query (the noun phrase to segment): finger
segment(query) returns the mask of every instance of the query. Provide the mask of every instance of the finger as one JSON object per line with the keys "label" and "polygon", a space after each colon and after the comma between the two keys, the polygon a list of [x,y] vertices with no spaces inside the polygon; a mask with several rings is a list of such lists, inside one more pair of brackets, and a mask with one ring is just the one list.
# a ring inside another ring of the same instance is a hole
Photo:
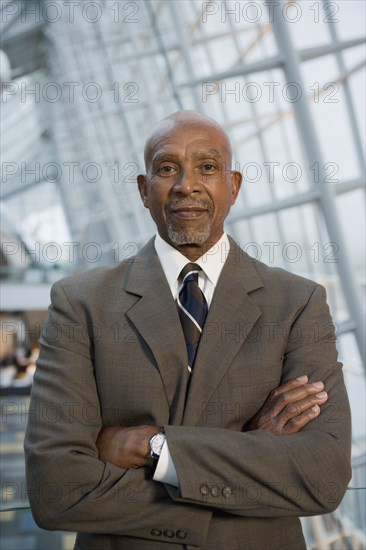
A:
{"label": "finger", "polygon": [[302,386],[308,382],[308,377],[307,375],[303,375],[296,378],[292,379],[281,385],[276,388],[272,393],[279,395],[283,393],[292,389],[297,388]]}
{"label": "finger", "polygon": [[314,386],[319,390],[323,389],[324,385],[322,381],[317,381],[312,383],[308,383],[308,377],[304,375],[304,376],[291,380],[281,385],[276,388],[271,392],[271,396],[277,397],[283,394],[296,389],[300,389],[303,387],[310,388]]}
{"label": "finger", "polygon": [[321,410],[319,405],[313,405],[312,407],[301,414],[295,417],[290,420],[283,426],[281,434],[289,435],[295,433],[299,431],[310,422],[319,416]]}
{"label": "finger", "polygon": [[273,391],[267,403],[266,412],[270,411],[273,416],[276,416],[282,412],[285,407],[294,403],[297,403],[308,397],[321,393],[325,385],[321,382],[314,382],[316,383],[306,384],[298,388],[288,389],[288,390],[278,394],[276,390]]}
{"label": "finger", "polygon": [[308,412],[313,419],[312,411],[312,407],[318,407],[324,404],[328,400],[328,396],[326,392],[321,392],[318,394],[288,405],[283,409],[281,413],[276,416],[272,415],[272,410],[260,416],[257,420],[256,426],[276,434],[285,433],[285,428],[288,423],[290,426],[294,425],[294,432],[301,428],[301,426],[296,430],[296,420],[303,414]]}
{"label": "finger", "polygon": [[308,397],[298,402],[287,405],[276,419],[277,420],[284,425],[285,424],[292,419],[311,409],[314,406],[319,405],[323,405],[328,399],[328,394],[324,391],[312,396]]}

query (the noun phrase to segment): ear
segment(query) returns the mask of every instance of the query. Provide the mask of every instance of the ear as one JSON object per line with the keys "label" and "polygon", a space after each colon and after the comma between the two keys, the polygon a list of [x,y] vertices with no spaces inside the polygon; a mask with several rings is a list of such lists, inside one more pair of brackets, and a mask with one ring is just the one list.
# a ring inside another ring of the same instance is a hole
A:
{"label": "ear", "polygon": [[231,205],[233,205],[236,201],[239,192],[241,187],[242,181],[242,175],[240,172],[236,171],[231,171]]}
{"label": "ear", "polygon": [[145,175],[139,174],[137,177],[138,188],[143,204],[145,208],[149,208],[148,202],[147,187],[147,176]]}

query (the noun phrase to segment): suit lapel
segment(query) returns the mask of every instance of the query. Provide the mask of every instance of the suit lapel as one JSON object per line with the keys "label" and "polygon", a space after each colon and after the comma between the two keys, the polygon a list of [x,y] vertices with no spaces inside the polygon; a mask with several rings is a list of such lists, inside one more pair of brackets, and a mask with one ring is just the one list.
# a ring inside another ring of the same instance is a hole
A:
{"label": "suit lapel", "polygon": [[231,248],[218,282],[204,328],[188,390],[187,352],[176,306],[154,247],[153,238],[132,261],[125,291],[140,297],[126,314],[128,318],[152,351],[158,367],[171,413],[169,423],[177,425],[195,425],[201,417],[203,403],[208,402],[246,339],[252,327],[261,315],[261,310],[256,306],[250,293],[263,285],[249,257],[230,239]]}
{"label": "suit lapel", "polygon": [[182,424],[187,425],[195,425],[201,417],[203,404],[208,402],[233,360],[238,351],[245,341],[252,327],[261,315],[261,311],[249,295],[253,290],[264,287],[250,259],[231,239],[231,245],[230,252],[219,279],[201,338],[191,379]]}
{"label": "suit lapel", "polygon": [[125,291],[141,297],[127,312],[127,316],[136,328],[151,350],[154,356],[160,373],[171,412],[170,424],[180,424],[183,416],[185,398],[188,380],[187,359],[187,353],[184,338],[174,300],[154,247],[153,238],[133,260]]}

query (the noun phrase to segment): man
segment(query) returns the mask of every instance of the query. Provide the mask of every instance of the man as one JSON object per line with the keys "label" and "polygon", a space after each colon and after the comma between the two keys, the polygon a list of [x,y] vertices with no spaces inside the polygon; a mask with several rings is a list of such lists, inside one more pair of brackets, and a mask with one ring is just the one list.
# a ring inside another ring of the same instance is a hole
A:
{"label": "man", "polygon": [[186,110],[169,116],[157,125],[145,146],[146,175],[138,176],[139,193],[159,232],[134,258],[110,269],[102,268],[59,281],[52,290],[52,303],[41,339],[42,347],[34,383],[25,445],[29,496],[35,519],[42,528],[79,531],[75,548],[82,550],[123,549],[290,550],[305,549],[299,516],[325,513],[337,508],[350,478],[350,428],[348,403],[335,348],[333,327],[321,285],[250,259],[224,232],[223,223],[240,190],[241,174],[231,170],[231,148],[227,135],[215,121]]}

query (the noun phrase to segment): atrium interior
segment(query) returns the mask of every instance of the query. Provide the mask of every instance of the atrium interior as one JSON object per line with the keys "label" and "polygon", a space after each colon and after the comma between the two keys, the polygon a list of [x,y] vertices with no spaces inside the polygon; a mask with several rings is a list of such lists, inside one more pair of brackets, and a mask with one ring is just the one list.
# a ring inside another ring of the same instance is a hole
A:
{"label": "atrium interior", "polygon": [[355,0],[204,2],[196,0],[99,0],[95,1],[3,0],[1,4],[1,239],[1,407],[4,424],[2,431],[2,511],[0,516],[4,550],[72,549],[73,534],[44,532],[33,524],[26,497],[22,445],[39,332],[45,317],[52,283],[68,274],[118,262],[134,255],[156,230],[139,197],[135,176],[144,172],[143,151],[145,138],[160,119],[180,109],[191,109],[216,119],[227,131],[234,147],[233,167],[243,174],[243,189],[226,223],[227,232],[253,257],[324,284],[336,329],[338,350],[351,403],[353,423],[353,478],[340,507],[332,514],[302,520],[309,550],[366,549],[365,342],[365,69],[365,3]]}

